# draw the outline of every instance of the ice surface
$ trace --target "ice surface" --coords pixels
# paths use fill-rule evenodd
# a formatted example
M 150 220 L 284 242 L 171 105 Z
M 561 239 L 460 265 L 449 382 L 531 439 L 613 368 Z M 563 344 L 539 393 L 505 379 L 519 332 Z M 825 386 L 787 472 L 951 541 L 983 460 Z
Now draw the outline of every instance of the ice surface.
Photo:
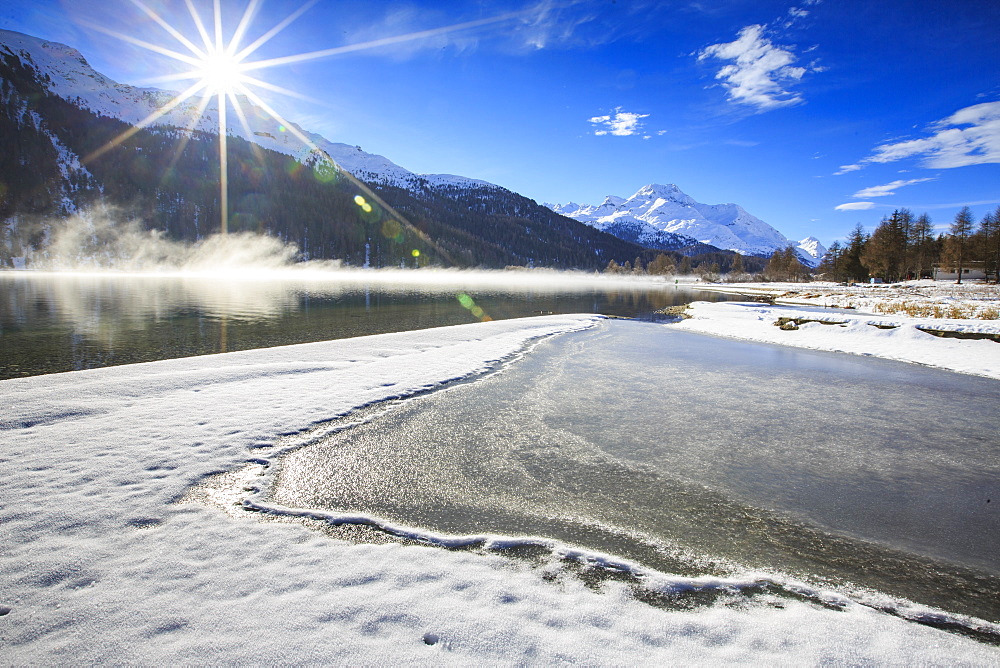
M 418 391 L 489 367 L 538 337 L 589 326 L 594 316 L 561 316 L 487 323 L 0 381 L 0 473 L 5 484 L 0 514 L 0 596 L 0 640 L 5 664 L 106 663 L 122 664 L 205 663 L 555 663 L 620 664 L 659 661 L 712 664 L 724 662 L 986 664 L 998 661 L 996 649 L 854 605 L 832 610 L 806 602 L 666 612 L 635 601 L 623 586 L 608 582 L 599 593 L 574 580 L 548 585 L 538 573 L 501 557 L 398 545 L 356 545 L 329 539 L 298 525 L 238 522 L 207 506 L 173 504 L 197 481 L 255 458 L 253 449 L 371 402 Z

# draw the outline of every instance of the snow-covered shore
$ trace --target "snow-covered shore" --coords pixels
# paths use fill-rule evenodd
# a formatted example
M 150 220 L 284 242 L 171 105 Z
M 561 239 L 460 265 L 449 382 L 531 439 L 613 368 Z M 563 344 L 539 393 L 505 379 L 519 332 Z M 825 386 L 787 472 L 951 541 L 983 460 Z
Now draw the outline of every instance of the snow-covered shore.
M 444 328 L 0 381 L 3 499 L 0 509 L 0 638 L 5 664 L 21 665 L 64 663 L 160 664 L 359 663 L 652 663 L 865 663 L 984 664 L 997 661 L 996 649 L 848 602 L 831 608 L 796 600 L 745 607 L 720 604 L 692 610 L 663 611 L 636 601 L 624 586 L 609 582 L 596 592 L 575 579 L 547 582 L 540 571 L 499 556 L 413 546 L 344 543 L 298 525 L 236 521 L 212 507 L 178 503 L 193 485 L 212 474 L 276 456 L 307 429 L 372 402 L 425 390 L 496 366 L 536 339 L 593 325 L 595 316 L 551 316 Z M 691 586 L 687 578 L 675 578 L 674 586 Z
M 850 288 L 828 284 L 737 284 L 708 286 L 704 288 L 772 300 L 776 302 L 694 302 L 686 312 L 688 318 L 672 326 L 689 331 L 759 342 L 878 357 L 927 365 L 958 372 L 1000 379 L 1000 342 L 993 340 L 1000 337 L 1000 320 L 977 317 L 952 317 L 910 316 L 907 312 L 975 315 L 990 314 L 1000 308 L 996 286 L 927 285 L 923 282 L 899 287 L 861 286 Z M 937 337 L 928 331 L 984 336 L 979 340 Z M 795 323 L 780 329 L 781 319 L 795 319 Z
M 928 280 L 920 280 L 893 284 L 860 284 L 846 285 L 829 282 L 789 283 L 738 283 L 697 285 L 700 289 L 774 300 L 774 303 L 825 308 L 843 308 L 871 314 L 898 314 L 931 319 L 992 320 L 1000 327 L 1000 285 L 980 283 L 957 283 Z

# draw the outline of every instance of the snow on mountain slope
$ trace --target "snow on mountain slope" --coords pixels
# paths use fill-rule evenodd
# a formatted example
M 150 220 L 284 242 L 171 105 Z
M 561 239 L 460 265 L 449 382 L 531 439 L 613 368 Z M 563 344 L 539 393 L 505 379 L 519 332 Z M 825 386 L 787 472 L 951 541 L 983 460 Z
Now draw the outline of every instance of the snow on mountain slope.
M 599 206 L 581 205 L 573 203 L 565 205 L 549 205 L 554 211 L 601 229 L 612 231 L 616 224 L 625 221 L 645 224 L 650 230 L 650 235 L 656 232 L 684 235 L 706 244 L 748 255 L 766 256 L 793 243 L 770 225 L 750 214 L 737 204 L 710 205 L 699 203 L 672 184 L 665 185 L 651 184 L 642 188 L 628 199 L 609 195 Z M 806 262 L 813 257 L 808 251 L 800 254 Z
M 827 251 L 827 249 L 816 237 L 810 236 L 799 242 L 796 249 L 802 261 L 813 267 L 819 266 L 818 265 Z M 809 257 L 803 257 L 804 255 Z
M 159 110 L 171 104 L 177 93 L 117 83 L 93 69 L 80 52 L 72 47 L 11 31 L 0 30 L 0 55 L 12 54 L 37 71 L 40 83 L 52 93 L 96 114 L 119 119 L 132 125 L 147 123 L 153 127 L 179 127 L 209 133 L 218 132 L 219 114 L 216 98 L 212 98 L 203 112 L 200 108 L 203 99 L 199 93 L 157 117 Z M 417 175 L 381 156 L 364 152 L 360 147 L 330 141 L 291 123 L 293 131 L 241 95 L 240 102 L 246 113 L 246 126 L 230 113 L 227 135 L 247 140 L 264 148 L 292 156 L 302 161 L 308 158 L 311 151 L 295 133 L 303 134 L 341 167 L 362 180 L 379 182 L 413 190 L 450 185 L 496 187 L 486 182 L 453 175 Z
M 607 196 L 602 204 L 596 206 L 571 203 L 564 205 L 544 204 L 557 213 L 585 223 L 623 239 L 637 243 L 650 248 L 674 249 L 697 244 L 698 240 L 690 235 L 659 229 L 650 223 L 627 205 L 628 200 L 615 196 Z

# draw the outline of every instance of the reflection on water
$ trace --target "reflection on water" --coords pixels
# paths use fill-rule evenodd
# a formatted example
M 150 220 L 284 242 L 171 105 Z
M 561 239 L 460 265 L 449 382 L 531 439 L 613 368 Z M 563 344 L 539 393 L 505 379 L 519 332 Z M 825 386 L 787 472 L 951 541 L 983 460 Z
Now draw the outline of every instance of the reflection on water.
M 696 293 L 684 285 L 616 280 L 611 277 L 533 272 L 462 273 L 458 272 L 264 272 L 235 276 L 167 276 L 152 274 L 47 274 L 28 272 L 0 272 L 0 379 L 155 360 L 467 323 L 487 319 L 505 319 L 549 313 L 589 313 L 648 318 L 657 309 L 698 299 L 711 301 L 730 298 L 716 293 Z

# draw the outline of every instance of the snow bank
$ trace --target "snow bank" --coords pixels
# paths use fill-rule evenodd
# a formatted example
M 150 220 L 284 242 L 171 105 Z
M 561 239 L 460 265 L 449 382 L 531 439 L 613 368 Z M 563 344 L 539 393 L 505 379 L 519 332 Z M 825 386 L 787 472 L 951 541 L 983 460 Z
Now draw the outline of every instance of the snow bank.
M 1000 323 L 980 321 L 915 318 L 900 316 L 883 316 L 838 312 L 816 308 L 774 306 L 758 303 L 728 302 L 694 302 L 687 311 L 690 318 L 670 326 L 690 331 L 760 342 L 879 357 L 922 364 L 964 373 L 1000 379 L 1000 343 L 989 340 L 965 340 L 938 337 L 921 330 L 926 328 L 959 332 L 1000 334 Z M 797 330 L 784 330 L 775 325 L 779 318 L 796 318 L 802 323 Z
M 175 503 L 200 479 L 259 458 L 260 448 L 374 401 L 411 394 L 493 367 L 539 337 L 589 327 L 594 316 L 557 316 L 496 322 L 0 381 L 3 499 L 0 509 L 0 641 L 5 664 L 65 663 L 164 664 L 386 663 L 467 664 L 475 662 L 620 664 L 659 661 L 713 664 L 725 662 L 983 664 L 997 661 L 996 649 L 852 604 L 834 610 L 803 601 L 772 601 L 750 606 L 717 605 L 689 611 L 663 611 L 635 601 L 622 584 L 608 583 L 598 592 L 571 578 L 550 584 L 535 570 L 502 557 L 413 546 L 353 544 L 333 540 L 297 524 L 241 522 L 205 505 Z

